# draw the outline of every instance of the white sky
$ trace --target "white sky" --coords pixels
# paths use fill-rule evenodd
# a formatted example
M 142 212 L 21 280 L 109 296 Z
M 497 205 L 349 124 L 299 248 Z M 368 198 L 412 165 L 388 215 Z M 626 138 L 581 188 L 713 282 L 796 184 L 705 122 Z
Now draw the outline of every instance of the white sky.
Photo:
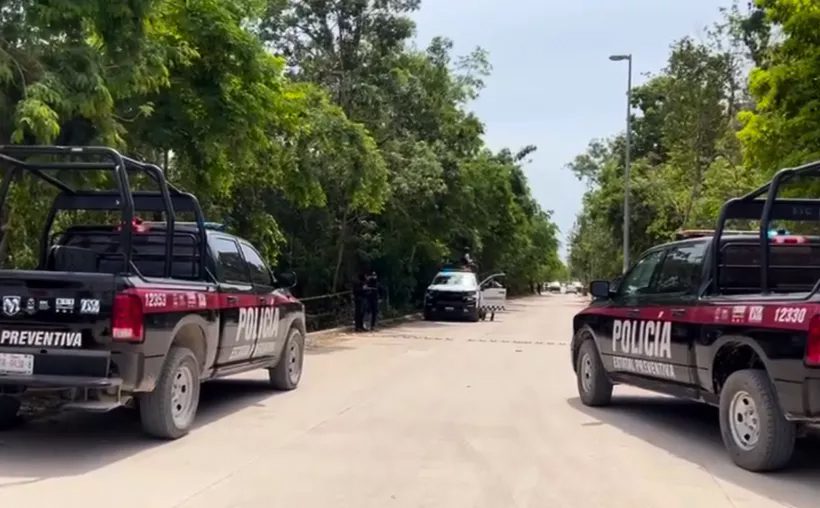
M 627 62 L 610 62 L 607 57 L 613 53 L 633 53 L 633 83 L 640 84 L 647 74 L 664 68 L 670 44 L 686 35 L 704 40 L 705 27 L 720 19 L 719 7 L 732 5 L 729 0 L 422 0 L 422 9 L 416 14 L 418 46 L 423 47 L 435 36 L 442 35 L 455 41 L 455 54 L 466 54 L 478 45 L 489 51 L 493 72 L 486 82 L 486 88 L 472 108 L 486 125 L 486 142 L 494 149 L 509 147 L 514 151 L 531 143 L 539 147 L 527 172 L 534 195 L 544 208 L 551 210 L 564 238 L 571 229 L 585 188 L 564 166 L 585 149 L 591 139 L 611 136 L 624 129 Z

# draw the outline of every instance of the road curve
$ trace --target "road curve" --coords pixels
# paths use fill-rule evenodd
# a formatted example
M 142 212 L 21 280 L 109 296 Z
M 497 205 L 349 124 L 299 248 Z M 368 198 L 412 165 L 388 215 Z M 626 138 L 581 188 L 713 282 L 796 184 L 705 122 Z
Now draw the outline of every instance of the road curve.
M 714 409 L 617 386 L 613 407 L 592 410 L 579 404 L 568 349 L 572 315 L 583 303 L 579 296 L 544 296 L 514 301 L 493 323 L 413 323 L 371 334 L 323 339 L 307 356 L 302 387 L 291 393 L 272 393 L 263 385 L 263 372 L 205 385 L 198 427 L 188 437 L 171 443 L 142 437 L 136 415 L 126 410 L 104 415 L 71 415 L 31 422 L 19 429 L 0 434 L 0 507 L 74 506 L 116 508 L 211 507 L 490 507 L 733 507 L 816 506 L 820 497 L 820 441 L 812 437 L 801 443 L 793 468 L 780 474 L 758 475 L 737 469 L 724 455 Z

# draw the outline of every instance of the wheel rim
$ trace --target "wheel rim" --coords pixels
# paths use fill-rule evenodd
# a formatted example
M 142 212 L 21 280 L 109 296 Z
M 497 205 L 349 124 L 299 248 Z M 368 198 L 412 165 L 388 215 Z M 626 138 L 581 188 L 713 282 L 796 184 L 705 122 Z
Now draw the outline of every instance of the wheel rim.
M 291 339 L 289 346 L 287 361 L 288 361 L 288 372 L 289 380 L 294 384 L 298 383 L 301 375 L 303 358 L 301 354 L 301 347 L 299 343 L 298 336 L 294 335 Z
M 180 428 L 186 427 L 192 419 L 195 408 L 195 393 L 194 376 L 189 366 L 183 364 L 178 366 L 173 375 L 172 392 L 171 396 L 172 404 L 172 418 L 175 425 Z
M 753 449 L 758 443 L 760 435 L 760 416 L 755 401 L 748 392 L 740 390 L 733 397 L 730 404 L 728 417 L 733 439 L 740 448 L 746 451 Z
M 592 385 L 592 377 L 593 369 L 591 357 L 588 353 L 584 353 L 581 360 L 581 375 L 582 387 L 585 392 L 590 392 Z

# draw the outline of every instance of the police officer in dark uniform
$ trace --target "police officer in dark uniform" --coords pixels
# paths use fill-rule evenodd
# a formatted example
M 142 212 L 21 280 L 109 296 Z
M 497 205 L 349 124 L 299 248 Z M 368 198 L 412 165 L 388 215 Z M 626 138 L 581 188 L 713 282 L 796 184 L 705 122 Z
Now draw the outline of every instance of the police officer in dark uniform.
M 373 331 L 375 328 L 378 316 L 379 308 L 379 283 L 377 275 L 375 271 L 373 271 L 365 278 L 365 295 L 367 302 L 368 311 L 370 312 L 370 325 L 369 330 Z
M 353 288 L 354 310 L 355 331 L 360 332 L 365 331 L 364 324 L 365 305 L 367 304 L 366 297 L 366 279 L 364 273 L 360 273 L 356 280 L 354 282 Z

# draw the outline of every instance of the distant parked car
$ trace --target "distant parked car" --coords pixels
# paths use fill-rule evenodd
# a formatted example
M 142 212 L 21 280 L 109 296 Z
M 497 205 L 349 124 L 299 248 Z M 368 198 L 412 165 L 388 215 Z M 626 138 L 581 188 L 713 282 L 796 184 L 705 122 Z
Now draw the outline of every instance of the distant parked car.
M 562 287 L 559 281 L 554 281 L 549 283 L 547 287 L 547 291 L 550 293 L 561 293 Z

